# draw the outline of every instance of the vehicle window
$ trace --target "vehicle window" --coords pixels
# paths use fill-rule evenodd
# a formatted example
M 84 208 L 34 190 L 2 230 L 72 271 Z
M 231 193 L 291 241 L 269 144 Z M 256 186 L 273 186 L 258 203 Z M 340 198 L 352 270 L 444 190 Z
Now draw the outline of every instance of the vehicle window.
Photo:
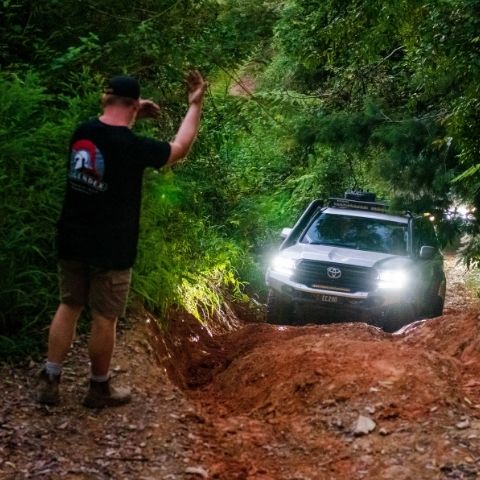
M 413 232 L 413 249 L 417 254 L 422 246 L 429 246 L 438 247 L 438 241 L 435 232 L 434 228 L 431 222 L 423 218 L 419 218 L 414 221 Z
M 403 255 L 407 255 L 407 224 L 377 219 L 323 213 L 315 218 L 302 238 L 301 243 L 332 245 L 347 248 Z

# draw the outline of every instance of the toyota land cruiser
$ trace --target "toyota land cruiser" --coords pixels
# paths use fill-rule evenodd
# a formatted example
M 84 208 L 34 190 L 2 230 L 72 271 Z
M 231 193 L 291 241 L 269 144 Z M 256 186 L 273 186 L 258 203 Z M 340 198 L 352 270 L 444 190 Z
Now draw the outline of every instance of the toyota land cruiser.
M 310 203 L 293 228 L 286 228 L 281 232 L 284 240 L 266 273 L 266 283 L 269 288 L 267 307 L 267 322 L 278 324 L 328 323 L 342 321 L 364 321 L 392 332 L 419 318 L 440 316 L 443 311 L 446 284 L 442 257 L 431 220 L 424 216 L 415 216 L 409 213 L 401 214 L 389 213 L 385 204 L 375 201 L 374 194 L 366 193 L 347 193 L 344 198 L 331 198 L 324 206 L 318 199 Z

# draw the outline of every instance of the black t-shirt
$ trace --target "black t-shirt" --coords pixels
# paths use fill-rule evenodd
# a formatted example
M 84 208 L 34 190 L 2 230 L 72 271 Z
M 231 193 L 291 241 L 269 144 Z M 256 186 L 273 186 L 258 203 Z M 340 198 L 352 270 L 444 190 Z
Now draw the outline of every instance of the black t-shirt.
M 59 258 L 81 260 L 96 266 L 112 269 L 129 269 L 134 263 L 137 248 L 143 171 L 147 167 L 161 168 L 167 161 L 170 154 L 170 143 L 137 136 L 127 127 L 106 125 L 97 118 L 80 125 L 71 137 L 67 184 L 63 207 L 58 226 L 58 250 Z

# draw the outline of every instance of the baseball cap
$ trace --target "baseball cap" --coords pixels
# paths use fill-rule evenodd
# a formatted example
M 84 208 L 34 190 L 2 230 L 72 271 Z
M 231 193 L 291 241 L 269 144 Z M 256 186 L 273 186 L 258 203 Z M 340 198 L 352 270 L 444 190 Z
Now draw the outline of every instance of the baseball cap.
M 108 83 L 106 88 L 105 93 L 119 96 L 126 97 L 138 100 L 140 96 L 140 86 L 138 81 L 134 78 L 130 76 L 124 75 L 119 75 L 111 78 Z

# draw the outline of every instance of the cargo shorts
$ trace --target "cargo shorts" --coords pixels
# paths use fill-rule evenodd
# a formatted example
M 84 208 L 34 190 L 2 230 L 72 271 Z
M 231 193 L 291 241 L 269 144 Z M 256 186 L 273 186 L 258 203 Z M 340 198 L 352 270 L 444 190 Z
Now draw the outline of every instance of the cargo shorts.
M 131 280 L 132 269 L 120 270 L 110 270 L 90 265 L 84 262 L 73 260 L 59 260 L 58 265 L 60 302 L 69 305 L 75 305 L 88 306 L 102 315 L 111 318 L 124 316 Z

